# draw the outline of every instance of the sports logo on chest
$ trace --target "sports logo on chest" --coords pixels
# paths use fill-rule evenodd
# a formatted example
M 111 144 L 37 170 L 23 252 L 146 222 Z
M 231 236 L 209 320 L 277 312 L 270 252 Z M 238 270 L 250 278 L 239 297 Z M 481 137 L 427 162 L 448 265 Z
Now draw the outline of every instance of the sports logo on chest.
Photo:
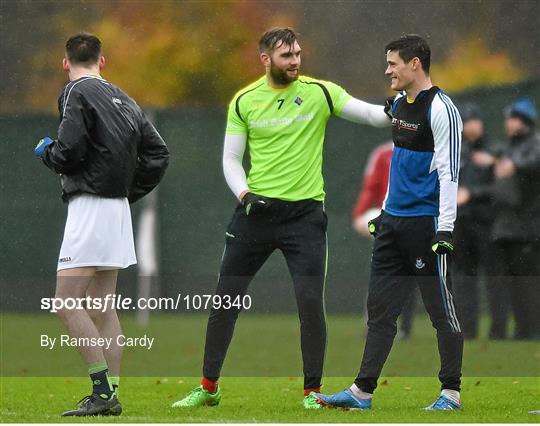
M 288 96 L 284 95 L 283 97 L 275 98 L 269 102 L 252 102 L 252 111 L 248 117 L 248 125 L 249 129 L 281 127 L 295 126 L 299 124 L 311 122 L 317 115 L 318 109 L 314 109 L 309 97 L 306 98 L 304 94 L 300 93 L 295 93 Z
M 392 121 L 392 128 L 393 126 L 396 130 L 400 130 L 402 129 L 414 132 L 418 132 L 419 129 L 421 125 L 421 123 L 412 123 L 402 119 L 393 118 Z
M 313 112 L 306 114 L 297 114 L 292 117 L 270 117 L 266 119 L 256 120 L 249 120 L 249 127 L 253 129 L 258 128 L 277 127 L 290 126 L 296 123 L 308 122 L 312 121 L 315 116 Z

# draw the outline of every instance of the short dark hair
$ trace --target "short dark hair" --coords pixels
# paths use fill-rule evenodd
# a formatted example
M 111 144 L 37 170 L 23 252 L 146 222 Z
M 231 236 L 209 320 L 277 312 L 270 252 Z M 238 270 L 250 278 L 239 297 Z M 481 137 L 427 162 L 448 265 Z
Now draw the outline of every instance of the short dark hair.
M 262 52 L 269 53 L 273 52 L 276 48 L 284 44 L 292 47 L 297 40 L 297 36 L 295 32 L 292 28 L 286 27 L 276 27 L 278 28 L 273 28 L 265 32 L 262 36 L 259 42 L 259 51 Z
M 400 57 L 407 63 L 415 57 L 419 57 L 423 69 L 426 74 L 429 74 L 431 53 L 430 47 L 422 37 L 414 34 L 407 34 L 387 44 L 385 48 L 385 53 L 392 51 L 397 51 Z
M 98 62 L 101 55 L 101 42 L 95 35 L 85 32 L 81 32 L 69 38 L 65 45 L 67 59 L 74 64 L 90 65 Z

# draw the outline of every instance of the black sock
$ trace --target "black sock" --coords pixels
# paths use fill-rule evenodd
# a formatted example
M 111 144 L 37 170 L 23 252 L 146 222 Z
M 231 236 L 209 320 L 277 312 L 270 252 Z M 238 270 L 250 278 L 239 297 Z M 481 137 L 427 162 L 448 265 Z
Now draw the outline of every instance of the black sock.
M 108 369 L 98 371 L 94 373 L 90 373 L 90 377 L 92 381 L 93 387 L 93 394 L 97 394 L 103 399 L 110 399 L 113 394 L 113 391 L 110 385 L 108 377 Z

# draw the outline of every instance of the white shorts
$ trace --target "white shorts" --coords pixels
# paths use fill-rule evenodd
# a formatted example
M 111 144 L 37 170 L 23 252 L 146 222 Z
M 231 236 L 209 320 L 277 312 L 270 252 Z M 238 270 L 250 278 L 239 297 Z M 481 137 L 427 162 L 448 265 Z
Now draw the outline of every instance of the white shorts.
M 84 267 L 96 267 L 100 270 L 115 269 L 122 269 L 137 263 L 135 251 L 130 208 L 127 198 L 105 198 L 89 194 L 79 194 L 69 200 L 67 218 L 62 245 L 60 251 L 57 270 Z

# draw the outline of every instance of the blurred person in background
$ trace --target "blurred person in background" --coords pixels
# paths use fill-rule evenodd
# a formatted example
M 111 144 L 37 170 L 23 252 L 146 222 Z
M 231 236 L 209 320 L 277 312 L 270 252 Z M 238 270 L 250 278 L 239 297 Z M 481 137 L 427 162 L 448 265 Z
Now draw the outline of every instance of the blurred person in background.
M 361 237 L 372 238 L 368 228 L 368 222 L 379 215 L 387 192 L 393 145 L 391 141 L 382 144 L 378 146 L 370 153 L 364 173 L 362 185 L 352 212 L 352 216 L 353 228 Z
M 499 155 L 485 158 L 485 163 L 493 163 L 495 179 L 492 185 L 486 188 L 473 188 L 462 194 L 462 200 L 467 201 L 469 196 L 474 199 L 489 197 L 493 200 L 494 223 L 491 236 L 493 241 L 493 258 L 492 267 L 496 276 L 494 280 L 495 291 L 503 292 L 508 291 L 516 326 L 514 334 L 514 339 L 538 339 L 540 335 L 540 154 L 540 140 L 535 131 L 537 112 L 534 101 L 528 97 L 523 97 L 510 104 L 504 111 L 504 127 L 508 143 Z M 506 318 L 502 327 L 490 336 L 494 338 L 506 338 Z M 491 242 L 486 238 L 487 245 Z
M 463 125 L 463 138 L 457 200 L 458 207 L 454 233 L 454 237 L 459 249 L 454 252 L 454 294 L 465 340 L 477 338 L 479 313 L 479 281 L 482 273 L 491 275 L 491 244 L 486 244 L 486 240 L 491 233 L 493 214 L 491 199 L 487 197 L 474 198 L 470 196 L 471 190 L 488 187 L 494 181 L 494 168 L 493 155 L 486 134 L 480 109 L 476 104 L 468 103 L 460 109 Z M 503 290 L 494 288 L 493 280 L 489 279 L 486 283 L 488 294 L 488 300 L 492 319 L 490 336 L 501 336 L 505 322 L 508 303 Z
M 122 332 L 116 309 L 106 301 L 116 294 L 118 271 L 137 263 L 134 244 L 130 205 L 150 192 L 160 181 L 168 165 L 169 153 L 163 139 L 134 100 L 116 86 L 102 78 L 100 73 L 105 64 L 100 40 L 92 34 L 80 33 L 70 37 L 66 44 L 63 68 L 70 80 L 60 95 L 58 103 L 60 122 L 57 139 L 43 138 L 36 147 L 34 153 L 49 168 L 60 175 L 63 199 L 68 203 L 68 215 L 57 267 L 56 298 L 62 300 L 91 298 L 102 304 L 102 308 L 90 307 L 58 310 L 58 315 L 68 330 L 70 337 L 84 343 L 76 345 L 87 366 L 92 385 L 92 393 L 81 400 L 79 408 L 65 412 L 63 416 L 119 415 L 123 411 L 118 397 L 122 351 L 118 338 Z M 106 346 L 97 343 L 110 338 L 110 344 Z
M 324 207 L 323 146 L 327 121 L 334 115 L 354 122 L 388 128 L 392 123 L 383 105 L 373 105 L 354 98 L 337 84 L 300 75 L 301 49 L 294 31 L 289 28 L 276 28 L 265 32 L 259 42 L 259 58 L 266 72 L 261 78 L 238 92 L 229 104 L 223 152 L 223 171 L 228 185 L 238 202 L 231 221 L 225 233 L 225 244 L 215 297 L 228 297 L 232 300 L 244 297 L 255 275 L 275 250 L 283 252 L 293 282 L 299 316 L 304 379 L 303 404 L 306 409 L 320 409 L 312 394 L 320 390 L 326 345 L 326 325 L 324 303 L 324 291 L 327 263 L 327 218 Z M 218 382 L 240 310 L 236 305 L 228 310 L 225 306 L 212 308 L 208 319 L 201 385 L 192 390 L 186 397 L 174 403 L 173 407 L 217 406 L 220 402 L 221 394 Z M 251 167 L 247 176 L 242 164 L 245 148 L 249 149 Z M 266 389 L 257 389 L 262 398 L 267 396 Z
M 353 229 L 362 237 L 371 239 L 373 237 L 369 231 L 368 222 L 380 215 L 384 200 L 387 192 L 393 145 L 392 141 L 380 145 L 373 150 L 370 155 L 364 172 L 364 176 L 361 189 L 358 195 L 357 200 L 352 213 L 352 221 Z M 400 327 L 397 337 L 401 340 L 406 340 L 410 337 L 416 305 L 417 295 L 416 289 L 410 296 L 403 308 L 400 318 Z M 367 322 L 367 308 L 365 316 Z

